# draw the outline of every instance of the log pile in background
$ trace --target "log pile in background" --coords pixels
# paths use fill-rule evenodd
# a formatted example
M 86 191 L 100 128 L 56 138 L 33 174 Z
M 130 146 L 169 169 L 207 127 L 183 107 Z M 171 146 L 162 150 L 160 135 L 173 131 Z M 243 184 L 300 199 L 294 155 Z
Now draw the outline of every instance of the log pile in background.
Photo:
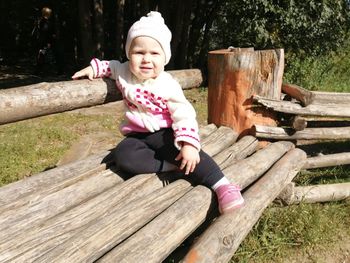
M 187 238 L 204 224 L 208 224 L 218 215 L 216 201 L 211 190 L 202 186 L 192 186 L 190 182 L 182 179 L 171 182 L 168 175 L 143 174 L 124 181 L 124 175 L 114 169 L 113 163 L 109 161 L 107 152 L 70 164 L 61 166 L 34 176 L 0 188 L 1 211 L 0 216 L 0 262 L 138 262 L 141 257 L 143 262 L 160 262 L 165 259 Z M 236 212 L 236 218 L 244 217 L 246 224 L 240 235 L 229 235 L 230 244 L 238 246 L 263 211 L 292 178 L 304 163 L 306 157 L 304 152 L 295 148 L 293 143 L 284 141 L 273 143 L 257 151 L 258 142 L 253 136 L 245 136 L 236 143 L 237 135 L 232 129 L 225 127 L 216 128 L 213 124 L 200 130 L 203 141 L 203 149 L 215 159 L 227 177 L 241 185 L 245 190 L 246 206 L 253 209 L 242 209 Z M 270 184 L 274 191 L 260 190 Z M 235 252 L 231 247 L 226 253 L 226 258 Z M 250 213 L 255 209 L 260 212 L 251 217 Z M 227 244 L 219 242 L 219 247 Z
M 256 137 L 264 139 L 295 141 L 297 145 L 310 144 L 322 141 L 339 141 L 350 140 L 350 93 L 323 92 L 309 91 L 295 85 L 287 84 L 283 84 L 282 89 L 284 93 L 283 99 L 279 100 L 261 97 L 257 95 L 253 97 L 255 102 L 275 112 L 279 112 L 279 127 L 275 127 L 259 125 L 254 125 L 254 132 Z M 288 185 L 279 198 L 284 204 L 297 204 L 301 202 L 311 203 L 320 202 L 344 200 L 350 197 L 350 183 L 302 186 L 295 186 L 293 183 Z M 302 169 L 310 169 L 327 167 L 350 164 L 350 152 L 340 152 L 313 157 L 309 157 Z M 290 120 L 287 124 L 285 120 Z

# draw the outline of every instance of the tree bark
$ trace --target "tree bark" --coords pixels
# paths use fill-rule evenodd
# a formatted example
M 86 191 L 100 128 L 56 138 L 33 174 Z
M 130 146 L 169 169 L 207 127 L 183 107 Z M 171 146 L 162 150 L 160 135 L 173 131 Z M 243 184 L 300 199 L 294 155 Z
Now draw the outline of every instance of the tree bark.
M 90 1 L 83 0 L 79 0 L 78 3 L 78 10 L 79 26 L 80 44 L 82 52 L 82 60 L 81 62 L 86 65 L 89 61 L 92 56 L 93 58 L 93 53 L 94 47 L 93 49 L 92 31 L 91 14 Z
M 224 125 L 232 128 L 240 134 L 248 134 L 254 124 L 265 124 L 276 125 L 275 117 L 272 112 L 263 111 L 259 113 L 260 108 L 252 107 L 251 96 L 255 94 L 274 99 L 279 99 L 281 95 L 281 89 L 284 64 L 284 54 L 283 49 L 258 51 L 239 49 L 230 50 L 221 50 L 209 52 L 208 63 L 208 67 L 209 71 L 208 75 L 209 79 L 208 88 L 208 122 L 216 124 L 217 126 Z
M 94 18 L 93 29 L 94 34 L 93 35 L 95 48 L 94 49 L 94 57 L 98 57 L 103 58 L 104 56 L 103 49 L 104 51 L 104 36 L 103 15 L 103 1 L 101 0 L 93 0 L 94 8 Z
M 255 132 L 255 136 L 261 138 L 283 140 L 339 140 L 350 139 L 350 127 L 343 127 L 321 128 L 306 128 L 301 131 L 295 131 L 289 128 L 275 127 L 265 126 L 259 125 L 255 125 L 254 128 Z
M 186 256 L 183 262 L 228 262 L 237 249 L 240 244 L 260 217 L 266 208 L 277 196 L 280 192 L 294 177 L 298 172 L 301 167 L 306 156 L 304 152 L 299 149 L 294 149 L 289 152 L 280 160 L 258 181 L 244 193 L 245 205 L 237 210 L 233 213 L 226 214 L 219 217 L 214 222 L 199 238 L 192 247 Z
M 289 205 L 297 204 L 302 203 L 315 203 L 322 202 L 339 201 L 344 200 L 350 197 L 350 183 L 327 184 L 321 185 L 304 186 L 300 186 L 296 187 L 294 183 L 290 183 L 280 194 L 277 200 L 281 200 L 284 204 Z
M 112 79 L 96 79 L 93 81 L 86 80 L 66 81 L 51 83 L 42 83 L 10 89 L 0 90 L 0 120 L 0 124 L 3 124 L 40 116 L 51 114 L 79 108 L 97 105 L 116 100 L 121 99 L 121 95 L 117 89 L 113 80 Z M 198 87 L 202 81 L 202 76 L 200 70 L 195 69 L 170 71 L 169 72 L 180 84 L 184 89 L 189 88 Z

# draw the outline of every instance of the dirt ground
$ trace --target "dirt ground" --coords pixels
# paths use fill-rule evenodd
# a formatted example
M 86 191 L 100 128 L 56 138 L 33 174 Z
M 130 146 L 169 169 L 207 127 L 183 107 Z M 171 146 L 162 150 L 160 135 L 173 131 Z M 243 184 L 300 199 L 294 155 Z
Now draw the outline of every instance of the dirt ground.
M 24 61 L 18 65 L 8 65 L 0 64 L 0 90 L 3 89 L 18 87 L 43 82 L 52 82 L 69 80 L 73 70 L 59 76 L 52 73 L 44 75 L 38 75 L 34 74 L 35 69 L 31 64 Z M 290 257 L 283 260 L 283 262 L 290 263 L 342 263 L 350 263 L 350 240 L 346 237 L 340 237 L 338 243 L 332 245 L 326 249 L 312 248 L 305 252 L 294 250 L 290 251 Z M 96 114 L 96 112 L 104 113 L 104 107 L 99 106 L 98 109 L 90 108 L 91 110 L 84 109 L 85 114 Z M 100 140 L 100 136 L 96 136 L 96 143 Z M 106 104 L 105 109 L 110 112 Z

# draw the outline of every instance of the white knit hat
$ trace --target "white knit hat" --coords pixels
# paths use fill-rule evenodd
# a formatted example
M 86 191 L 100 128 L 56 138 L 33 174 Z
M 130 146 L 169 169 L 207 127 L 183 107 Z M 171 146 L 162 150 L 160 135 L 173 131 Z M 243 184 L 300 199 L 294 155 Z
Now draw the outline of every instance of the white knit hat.
M 126 43 L 125 49 L 127 58 L 129 58 L 129 51 L 132 40 L 137 37 L 142 36 L 147 36 L 152 38 L 159 42 L 165 54 L 165 66 L 169 61 L 171 56 L 171 52 L 170 43 L 172 35 L 168 27 L 165 25 L 164 20 L 160 13 L 155 11 L 152 11 L 146 15 L 148 16 L 144 16 L 139 20 L 134 23 L 129 30 L 127 38 Z

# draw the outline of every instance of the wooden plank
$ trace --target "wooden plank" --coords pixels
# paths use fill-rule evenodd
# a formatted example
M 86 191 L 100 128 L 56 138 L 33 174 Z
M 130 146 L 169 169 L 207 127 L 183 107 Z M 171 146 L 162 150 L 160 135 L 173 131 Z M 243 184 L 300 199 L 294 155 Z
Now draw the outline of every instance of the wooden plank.
M 274 100 L 255 95 L 253 97 L 254 101 L 258 102 L 266 107 L 274 110 L 274 111 L 291 114 L 315 116 L 341 117 L 350 117 L 350 108 L 349 104 L 309 104 L 308 106 L 304 107 L 299 104 L 293 102 L 287 101 Z
M 261 138 L 273 139 L 282 140 L 339 140 L 350 139 L 350 127 L 341 127 L 323 128 L 317 127 L 319 128 L 306 128 L 301 131 L 294 131 L 293 129 L 289 128 L 275 127 L 258 125 L 254 125 L 255 135 L 256 137 Z
M 0 112 L 3 112 L 0 116 L 0 124 L 3 124 L 40 116 L 56 113 L 89 106 L 97 105 L 121 99 L 121 94 L 118 92 L 114 81 L 110 79 L 96 79 L 93 81 L 85 80 L 65 81 L 50 83 L 42 83 L 9 89 L 0 90 Z M 201 71 L 197 69 L 182 70 L 170 71 L 168 72 L 179 81 L 183 88 L 189 88 L 198 87 L 203 81 Z
M 340 153 L 321 155 L 307 158 L 307 159 L 304 166 L 303 165 L 303 169 L 309 169 L 327 167 L 335 166 L 344 165 L 350 164 L 350 152 L 342 152 L 344 153 Z
M 289 152 L 280 160 L 260 179 L 244 193 L 245 205 L 237 210 L 233 213 L 225 214 L 216 219 L 212 225 L 202 234 L 192 247 L 182 262 L 206 262 L 211 263 L 228 262 L 237 249 L 240 244 L 260 217 L 266 208 L 276 197 L 283 188 L 291 181 L 301 168 L 307 155 L 300 149 L 294 149 Z
M 290 183 L 280 194 L 278 198 L 283 204 L 290 205 L 304 203 L 311 203 L 324 202 L 339 201 L 344 200 L 350 198 L 350 182 L 347 183 L 327 184 L 320 185 L 302 186 L 297 186 L 296 187 L 294 183 Z

